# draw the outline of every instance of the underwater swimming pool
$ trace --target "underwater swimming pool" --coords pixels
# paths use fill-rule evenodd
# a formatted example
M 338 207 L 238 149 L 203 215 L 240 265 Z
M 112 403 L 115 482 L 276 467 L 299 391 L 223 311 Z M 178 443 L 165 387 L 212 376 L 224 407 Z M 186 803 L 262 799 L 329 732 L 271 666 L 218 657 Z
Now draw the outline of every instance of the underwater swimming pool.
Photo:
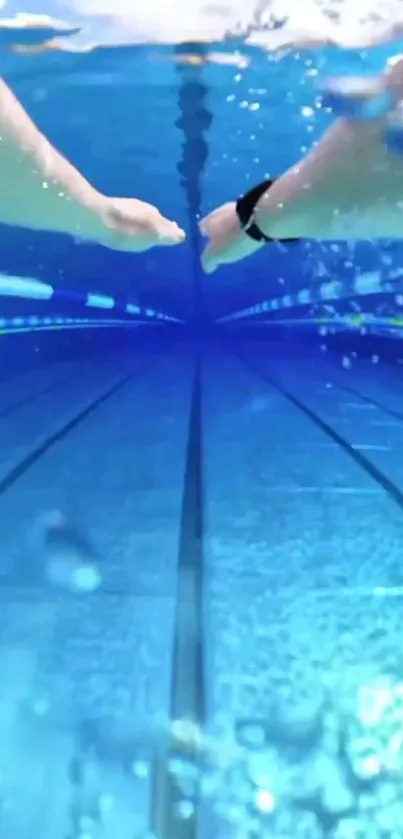
M 43 132 L 102 193 L 151 201 L 186 230 L 187 242 L 182 247 L 127 254 L 62 235 L 0 225 L 0 675 L 0 835 L 12 839 L 133 839 L 137 837 L 310 837 L 395 839 L 401 833 L 403 766 L 403 675 L 400 651 L 403 475 L 399 449 L 403 440 L 402 245 L 398 242 L 272 244 L 253 257 L 208 276 L 201 271 L 198 218 L 267 177 L 277 177 L 316 141 L 333 116 L 321 103 L 319 84 L 328 74 L 376 74 L 400 48 L 396 41 L 371 49 L 297 48 L 269 53 L 239 37 L 209 43 L 188 38 L 175 45 L 117 43 L 84 52 L 81 33 L 70 51 L 53 44 L 54 26 L 0 27 L 1 73 Z

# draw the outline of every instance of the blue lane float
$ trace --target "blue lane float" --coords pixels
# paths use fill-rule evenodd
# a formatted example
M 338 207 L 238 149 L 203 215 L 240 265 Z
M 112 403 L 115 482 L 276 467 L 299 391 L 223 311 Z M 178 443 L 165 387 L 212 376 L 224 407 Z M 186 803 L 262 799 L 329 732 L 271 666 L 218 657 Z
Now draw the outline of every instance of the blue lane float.
M 0 296 L 18 297 L 31 300 L 51 300 L 54 294 L 54 288 L 50 285 L 41 282 L 33 278 L 4 275 L 0 275 Z
M 6 318 L 0 318 L 0 336 L 18 333 L 23 333 L 43 331 L 54 331 L 79 329 L 114 328 L 135 328 L 148 325 L 147 321 L 141 320 L 136 321 L 116 318 L 108 319 L 98 318 L 100 319 L 66 317 L 56 316 L 42 316 L 30 315 L 26 317 L 19 316 Z
M 381 272 L 377 270 L 358 274 L 350 285 L 338 280 L 325 281 L 311 288 L 306 287 L 282 296 L 265 299 L 249 307 L 231 313 L 217 319 L 217 323 L 223 323 L 251 318 L 267 313 L 276 312 L 317 304 L 323 302 L 330 303 L 362 296 L 374 295 L 388 293 L 395 295 L 398 288 L 398 283 L 402 281 L 403 275 L 399 272 L 394 278 L 395 282 L 392 290 L 389 285 L 382 277 Z M 391 274 L 388 279 L 393 279 Z
M 125 305 L 125 310 L 127 314 L 131 314 L 136 316 L 140 315 L 141 311 L 141 308 L 136 304 L 133 303 L 129 303 Z
M 98 294 L 91 294 L 91 293 L 87 295 L 86 307 L 89 307 L 101 309 L 111 309 L 115 308 L 116 304 L 113 298 Z
M 63 288 L 59 289 L 30 277 L 22 277 L 0 274 L 0 296 L 18 298 L 27 300 L 50 301 L 57 304 L 62 302 L 65 304 L 69 302 L 88 308 L 121 312 L 126 315 L 174 323 L 185 323 L 181 319 L 171 316 L 164 312 L 148 308 L 142 309 L 135 301 L 118 302 L 112 297 L 93 292 L 72 290 Z

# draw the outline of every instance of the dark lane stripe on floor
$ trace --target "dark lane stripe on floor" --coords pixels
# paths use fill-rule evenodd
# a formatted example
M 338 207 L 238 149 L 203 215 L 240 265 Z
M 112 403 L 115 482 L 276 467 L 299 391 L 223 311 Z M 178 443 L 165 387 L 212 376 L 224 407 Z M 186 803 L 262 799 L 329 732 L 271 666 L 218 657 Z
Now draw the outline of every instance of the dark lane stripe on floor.
M 203 731 L 204 713 L 203 578 L 204 554 L 203 550 L 204 512 L 202 429 L 202 387 L 200 358 L 196 362 L 190 416 L 183 495 L 178 564 L 178 579 L 172 663 L 172 679 L 170 721 L 184 720 L 195 726 L 195 731 Z M 198 784 L 196 779 L 193 794 L 185 798 L 194 802 L 194 809 L 187 819 L 179 816 L 180 803 L 185 797 L 178 784 L 168 771 L 169 759 L 173 757 L 198 765 L 198 756 L 190 743 L 182 745 L 172 739 L 168 746 L 163 748 L 156 761 L 151 798 L 151 810 L 150 817 L 152 833 L 159 839 L 195 839 L 197 834 L 198 810 Z
M 36 403 L 42 396 L 57 392 L 60 389 L 66 384 L 76 378 L 79 378 L 79 374 L 70 374 L 62 379 L 37 391 L 29 396 L 23 397 L 15 401 L 10 403 L 2 409 L 0 411 L 0 418 L 5 418 L 19 409 Z
M 322 373 L 312 372 L 310 371 L 309 375 L 316 379 L 318 382 L 323 383 L 329 382 L 337 388 L 352 395 L 363 402 L 374 406 L 385 413 L 397 419 L 398 421 L 403 422 L 403 413 L 387 406 L 386 406 L 375 397 L 362 393 L 352 386 L 335 378 L 333 371 L 330 371 L 328 376 L 326 371 Z
M 311 409 L 290 392 L 279 382 L 268 373 L 257 368 L 240 354 L 233 349 L 233 353 L 251 373 L 265 381 L 285 397 L 304 414 L 334 442 L 340 446 L 389 496 L 403 510 L 403 494 L 399 488 L 380 470 L 371 462 L 367 459 L 363 453 L 351 446 L 345 438 L 341 436 L 338 432 L 322 419 Z
M 39 445 L 10 470 L 0 482 L 0 497 L 8 490 L 55 444 L 61 441 L 88 416 L 92 413 L 102 404 L 122 388 L 135 376 L 131 373 L 120 377 L 117 382 L 93 401 L 85 408 L 80 411 L 68 422 L 57 431 L 51 434 Z

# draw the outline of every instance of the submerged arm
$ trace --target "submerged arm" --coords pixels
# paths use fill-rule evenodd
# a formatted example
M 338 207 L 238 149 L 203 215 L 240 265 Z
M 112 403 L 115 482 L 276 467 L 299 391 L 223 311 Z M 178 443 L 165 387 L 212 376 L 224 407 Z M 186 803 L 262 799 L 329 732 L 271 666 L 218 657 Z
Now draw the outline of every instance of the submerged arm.
M 98 238 L 102 225 L 101 218 L 103 197 L 48 141 L 35 125 L 4 81 L 0 80 L 0 222 L 34 229 L 63 232 L 71 235 Z
M 401 210 L 400 205 L 403 189 L 403 158 L 398 148 L 393 148 L 388 138 L 391 129 L 403 135 L 402 105 L 403 95 L 403 59 L 400 59 L 374 82 L 373 102 L 386 93 L 384 108 L 373 116 L 345 116 L 337 119 L 300 162 L 282 175 L 275 185 L 256 202 L 255 219 L 264 232 L 273 231 L 271 235 L 280 236 L 289 235 L 327 239 L 392 238 L 402 238 Z M 398 140 L 403 149 L 402 140 Z
M 186 236 L 176 224 L 163 217 L 156 208 L 135 198 L 111 198 L 97 191 L 50 143 L 35 125 L 4 81 L 0 77 L 0 223 L 46 231 L 55 231 L 98 242 L 113 249 L 137 252 L 146 250 L 157 245 L 175 245 L 181 243 Z

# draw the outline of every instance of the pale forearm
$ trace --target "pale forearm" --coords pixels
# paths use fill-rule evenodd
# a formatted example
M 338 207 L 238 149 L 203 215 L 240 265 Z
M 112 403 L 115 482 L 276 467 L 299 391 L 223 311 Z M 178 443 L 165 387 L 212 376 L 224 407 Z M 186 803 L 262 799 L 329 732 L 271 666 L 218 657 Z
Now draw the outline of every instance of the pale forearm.
M 401 219 L 398 208 L 401 201 L 403 182 L 403 168 L 402 157 L 390 151 L 385 136 L 388 126 L 388 111 L 370 118 L 344 117 L 337 119 L 300 162 L 282 175 L 257 203 L 255 211 L 255 220 L 264 234 L 277 237 L 286 236 L 354 239 L 368 235 L 376 237 L 401 237 Z M 378 91 L 386 89 L 393 93 L 394 103 L 403 101 L 403 60 L 399 59 L 378 82 Z
M 6 84 L 0 78 L 0 222 L 35 229 L 52 230 L 96 239 L 101 226 L 99 208 L 103 198 L 75 168 L 55 149 L 40 132 Z
M 185 235 L 175 223 L 163 217 L 156 207 L 134 198 L 107 197 L 96 190 L 49 142 L 40 132 L 6 84 L 0 78 L 0 223 L 39 230 L 60 232 L 92 241 L 115 250 L 141 252 L 158 245 L 175 245 L 183 241 Z

